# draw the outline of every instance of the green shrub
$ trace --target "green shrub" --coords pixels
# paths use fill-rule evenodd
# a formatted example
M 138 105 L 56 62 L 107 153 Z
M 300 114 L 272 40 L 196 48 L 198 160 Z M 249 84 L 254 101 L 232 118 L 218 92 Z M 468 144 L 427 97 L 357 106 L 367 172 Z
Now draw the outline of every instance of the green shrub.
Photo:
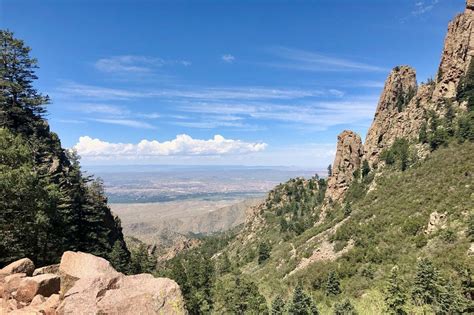
M 334 309 L 334 315 L 356 315 L 358 314 L 355 309 L 354 307 L 348 299 L 345 299 L 344 301 L 336 303 Z

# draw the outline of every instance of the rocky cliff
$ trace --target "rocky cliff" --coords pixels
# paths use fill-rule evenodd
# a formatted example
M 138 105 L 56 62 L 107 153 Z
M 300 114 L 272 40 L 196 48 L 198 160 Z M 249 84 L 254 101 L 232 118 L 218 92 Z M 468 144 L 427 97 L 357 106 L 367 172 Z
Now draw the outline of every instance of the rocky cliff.
M 376 109 L 374 119 L 367 133 L 363 147 L 363 153 L 359 155 L 354 150 L 361 149 L 362 145 L 358 146 L 357 136 L 353 132 L 345 131 L 338 137 L 338 148 L 334 162 L 332 175 L 328 179 L 328 188 L 326 192 L 326 200 L 341 201 L 348 186 L 353 179 L 353 171 L 359 167 L 365 158 L 372 168 L 380 162 L 380 155 L 384 149 L 388 148 L 399 138 L 417 141 L 422 125 L 430 121 L 430 113 L 443 118 L 448 111 L 448 107 L 452 108 L 454 114 L 465 111 L 467 102 L 457 99 L 460 83 L 467 73 L 474 55 L 474 0 L 467 0 L 465 12 L 459 15 L 449 24 L 439 67 L 436 79 L 418 86 L 415 70 L 408 66 L 397 66 L 390 73 L 386 81 Z M 355 141 L 353 145 L 348 145 L 351 141 Z
M 393 68 L 387 79 L 376 110 L 373 122 L 368 131 L 364 145 L 364 155 L 371 164 L 376 163 L 379 155 L 383 148 L 390 146 L 397 137 L 401 137 L 417 129 L 410 126 L 406 126 L 407 122 L 411 120 L 406 118 L 411 102 L 417 91 L 416 73 L 414 69 L 408 66 L 401 66 Z
M 326 197 L 331 199 L 333 201 L 340 201 L 353 179 L 353 172 L 360 168 L 363 154 L 363 148 L 360 136 L 351 131 L 346 130 L 338 135 L 338 140 L 336 154 L 334 162 L 332 165 L 331 175 L 328 180 L 328 187 L 326 193 Z
M 454 20 L 449 23 L 447 35 L 446 35 L 444 47 L 436 81 L 436 87 L 433 94 L 433 101 L 437 101 L 442 98 L 455 98 L 458 85 L 460 80 L 465 74 L 468 68 L 474 52 L 474 34 L 473 30 L 474 16 L 474 0 L 467 0 L 465 12 L 456 16 Z

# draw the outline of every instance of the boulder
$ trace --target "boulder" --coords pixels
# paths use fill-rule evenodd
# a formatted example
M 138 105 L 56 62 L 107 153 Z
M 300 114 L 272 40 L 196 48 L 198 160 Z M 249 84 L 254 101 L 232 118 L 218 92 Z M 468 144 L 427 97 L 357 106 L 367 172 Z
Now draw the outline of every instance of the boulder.
M 29 276 L 30 276 L 34 273 L 35 267 L 33 263 L 30 259 L 26 258 L 25 258 L 18 260 L 6 266 L 0 270 L 0 273 L 6 274 L 25 273 Z
M 447 218 L 447 213 L 439 213 L 435 211 L 430 214 L 430 218 L 429 219 L 428 224 L 425 230 L 425 234 L 431 234 L 435 232 L 440 229 L 444 229 L 446 227 L 445 225 Z
M 24 278 L 21 282 L 16 293 L 16 299 L 21 302 L 28 303 L 32 301 L 35 296 L 39 294 L 45 297 L 49 297 L 53 294 L 59 293 L 60 287 L 60 278 L 58 275 L 50 274 L 45 274 L 36 276 Z
M 155 278 L 149 274 L 141 274 L 139 275 L 127 276 L 123 277 L 118 289 L 107 291 L 103 297 L 98 303 L 99 310 L 104 313 L 130 314 L 136 312 L 140 314 L 185 314 L 185 309 L 184 304 L 180 289 L 176 282 L 170 279 L 164 278 Z
M 67 251 L 62 256 L 59 268 L 59 273 L 61 280 L 61 297 L 65 295 L 70 288 L 74 286 L 75 282 L 80 279 L 87 278 L 97 278 L 104 274 L 117 275 L 119 274 L 110 264 L 107 260 L 87 253 Z
M 5 292 L 10 294 L 16 291 L 20 285 L 21 281 L 26 277 L 26 273 L 16 273 L 5 277 L 4 282 L 4 288 Z
M 84 278 L 77 281 L 76 283 L 66 294 L 63 301 L 58 309 L 58 313 L 63 314 L 76 314 L 86 309 L 92 313 L 109 314 L 186 314 L 183 298 L 179 287 L 173 280 L 165 278 L 155 278 L 149 274 L 144 274 L 129 276 L 125 276 L 121 274 L 115 276 L 109 275 L 103 275 L 96 278 Z
M 48 315 L 55 315 L 57 314 L 56 310 L 58 307 L 60 303 L 60 298 L 59 294 L 53 294 L 43 303 L 36 308 L 43 312 L 43 314 Z
M 36 295 L 32 300 L 30 304 L 30 306 L 34 306 L 39 305 L 46 301 L 46 298 L 43 296 L 39 294 L 40 295 Z
M 55 265 L 50 265 L 35 269 L 32 275 L 34 276 L 44 274 L 58 274 L 59 276 L 59 264 L 53 264 Z
M 76 314 L 81 312 L 81 310 L 85 309 L 94 314 L 98 313 L 97 300 L 103 296 L 107 290 L 117 288 L 117 284 L 122 276 L 123 275 L 119 274 L 114 276 L 103 274 L 95 277 L 96 278 L 87 277 L 76 280 L 75 285 L 65 292 L 62 303 L 60 305 L 57 311 L 61 314 Z
M 56 310 L 60 302 L 59 294 L 54 294 L 49 297 L 39 304 L 33 304 L 34 299 L 29 306 L 24 307 L 20 309 L 9 312 L 9 315 L 30 315 L 34 314 L 43 315 L 56 315 L 58 314 Z M 83 315 L 83 310 L 79 313 Z

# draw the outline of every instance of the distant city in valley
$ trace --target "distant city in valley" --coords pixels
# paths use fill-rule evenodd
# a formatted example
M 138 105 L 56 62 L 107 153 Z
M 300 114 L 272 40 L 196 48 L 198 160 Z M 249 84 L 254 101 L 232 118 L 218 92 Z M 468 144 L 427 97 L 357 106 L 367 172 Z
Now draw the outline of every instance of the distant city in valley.
M 235 201 L 263 196 L 276 185 L 291 178 L 298 177 L 310 178 L 315 175 L 326 176 L 326 170 L 318 169 L 313 170 L 285 167 L 257 167 L 235 166 L 181 166 L 139 165 L 128 165 L 126 166 L 93 166 L 85 167 L 87 172 L 101 178 L 104 182 L 107 195 L 110 203 L 150 203 L 187 200 L 202 200 L 217 201 L 222 200 Z

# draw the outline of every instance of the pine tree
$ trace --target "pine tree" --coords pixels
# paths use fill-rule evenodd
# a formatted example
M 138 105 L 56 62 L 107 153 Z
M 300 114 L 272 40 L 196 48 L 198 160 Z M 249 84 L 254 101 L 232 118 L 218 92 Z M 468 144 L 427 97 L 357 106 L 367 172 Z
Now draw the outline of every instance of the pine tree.
M 114 243 L 114 244 L 111 251 L 108 256 L 108 259 L 115 269 L 120 272 L 124 273 L 128 273 L 130 270 L 130 253 L 124 249 L 124 247 L 122 243 L 118 240 Z
M 425 122 L 423 122 L 420 128 L 419 134 L 418 138 L 419 142 L 423 144 L 428 142 L 427 125 L 427 123 Z
M 352 211 L 350 203 L 346 203 L 343 210 L 344 212 L 344 216 L 347 217 L 351 214 Z
M 334 311 L 334 315 L 356 315 L 358 314 L 356 311 L 354 307 L 348 299 L 346 299 L 343 301 L 335 304 Z
M 0 30 L 0 129 L 6 133 L 0 134 L 2 145 L 13 146 L 8 149 L 4 147 L 0 148 L 0 155 L 10 155 L 10 160 L 0 159 L 0 185 L 5 185 L 3 192 L 4 196 L 0 217 L 0 265 L 26 256 L 31 258 L 37 266 L 58 262 L 64 250 L 80 250 L 107 257 L 117 239 L 123 246 L 123 250 L 127 252 L 119 222 L 112 215 L 100 184 L 84 176 L 81 172 L 77 155 L 63 149 L 58 136 L 49 130 L 48 124 L 43 117 L 46 111 L 45 107 L 49 102 L 49 98 L 41 94 L 32 86 L 36 78 L 37 61 L 29 56 L 30 49 L 21 40 L 14 38 L 12 32 Z M 6 246 L 7 239 L 11 245 Z M 16 161 L 10 165 L 8 161 Z M 12 137 L 6 134 L 11 133 Z
M 273 301 L 272 304 L 271 315 L 283 315 L 285 311 L 285 302 L 282 298 L 281 296 L 277 296 Z
M 131 273 L 135 274 L 144 273 L 153 273 L 155 269 L 156 265 L 156 261 L 154 257 L 148 253 L 148 250 L 146 245 L 142 243 L 131 251 L 131 265 L 130 269 Z
M 398 275 L 398 267 L 396 266 L 392 268 L 385 292 L 385 303 L 387 307 L 387 312 L 391 314 L 401 315 L 406 314 L 404 307 L 406 303 L 406 295 L 402 287 L 401 281 Z
M 327 282 L 326 285 L 326 294 L 329 295 L 337 295 L 341 293 L 340 285 L 338 276 L 337 276 L 336 272 L 332 271 L 331 271 L 328 276 Z
M 33 86 L 33 81 L 37 79 L 35 71 L 38 67 L 37 60 L 29 56 L 30 48 L 26 46 L 22 40 L 14 38 L 12 32 L 4 30 L 0 30 L 0 88 L 1 92 L 0 99 L 0 127 L 5 127 L 11 130 L 18 131 L 27 135 L 31 135 L 35 132 L 35 128 L 42 122 L 41 117 L 45 112 L 45 107 L 49 102 L 49 97 L 41 95 Z
M 436 314 L 460 314 L 464 312 L 466 305 L 465 299 L 456 287 L 450 282 L 446 282 L 442 279 L 439 279 L 441 283 L 438 284 L 438 293 L 434 303 L 433 308 Z
M 467 72 L 464 77 L 460 81 L 458 86 L 457 97 L 456 97 L 458 101 L 467 101 L 468 112 L 474 110 L 474 60 L 471 59 Z
M 331 177 L 332 175 L 332 166 L 330 163 L 327 168 L 328 173 L 328 177 Z
M 225 252 L 220 256 L 222 256 L 220 260 L 219 272 L 222 274 L 229 273 L 232 269 L 232 265 L 228 256 L 226 252 Z
M 426 304 L 432 304 L 435 300 L 438 294 L 438 288 L 439 274 L 437 269 L 433 265 L 431 261 L 426 258 L 422 258 L 417 265 L 415 278 L 412 293 L 412 297 L 415 302 L 419 305 Z
M 371 169 L 370 168 L 369 162 L 365 159 L 364 160 L 362 164 L 362 177 L 364 178 L 369 174 Z
M 316 306 L 312 300 L 310 296 L 305 293 L 301 284 L 298 284 L 295 289 L 293 294 L 292 301 L 287 312 L 292 315 L 315 315 L 319 314 Z
M 265 262 L 270 256 L 271 249 L 270 245 L 266 242 L 263 242 L 259 244 L 258 251 L 258 264 L 261 264 Z

